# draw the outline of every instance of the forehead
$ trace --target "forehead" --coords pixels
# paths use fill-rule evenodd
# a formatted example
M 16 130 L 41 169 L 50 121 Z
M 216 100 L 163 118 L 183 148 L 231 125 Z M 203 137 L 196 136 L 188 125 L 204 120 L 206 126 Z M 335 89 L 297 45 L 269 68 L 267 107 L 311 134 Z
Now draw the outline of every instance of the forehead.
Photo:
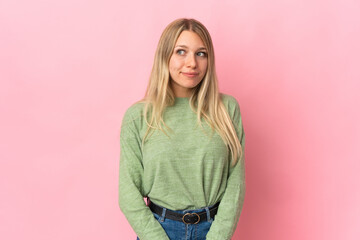
M 178 45 L 181 45 L 189 47 L 197 47 L 195 48 L 201 47 L 205 47 L 204 43 L 203 42 L 197 33 L 190 31 L 184 30 L 179 36 L 176 42 L 175 47 Z

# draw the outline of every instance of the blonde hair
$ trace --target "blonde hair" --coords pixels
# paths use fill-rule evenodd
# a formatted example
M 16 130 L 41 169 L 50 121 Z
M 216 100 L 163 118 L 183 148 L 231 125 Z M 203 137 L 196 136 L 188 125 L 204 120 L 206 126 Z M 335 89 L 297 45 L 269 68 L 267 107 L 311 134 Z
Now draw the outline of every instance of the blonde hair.
M 208 65 L 207 70 L 203 79 L 198 85 L 191 90 L 190 103 L 191 108 L 197 115 L 197 122 L 202 128 L 201 121 L 203 117 L 211 127 L 213 131 L 216 130 L 230 150 L 232 155 L 232 164 L 234 165 L 242 153 L 241 146 L 231 119 L 222 101 L 218 88 L 218 83 L 215 68 L 215 61 L 213 45 L 210 35 L 205 26 L 195 19 L 188 19 L 182 18 L 174 21 L 167 26 L 161 36 L 156 51 L 152 70 L 145 95 L 143 99 L 139 101 L 145 103 L 143 112 L 148 128 L 142 140 L 142 145 L 152 129 L 158 129 L 168 135 L 162 126 L 162 123 L 166 129 L 171 130 L 165 123 L 163 119 L 163 112 L 167 106 L 172 106 L 175 101 L 175 96 L 170 86 L 169 62 L 173 52 L 175 44 L 180 34 L 185 30 L 195 32 L 202 40 L 207 50 Z

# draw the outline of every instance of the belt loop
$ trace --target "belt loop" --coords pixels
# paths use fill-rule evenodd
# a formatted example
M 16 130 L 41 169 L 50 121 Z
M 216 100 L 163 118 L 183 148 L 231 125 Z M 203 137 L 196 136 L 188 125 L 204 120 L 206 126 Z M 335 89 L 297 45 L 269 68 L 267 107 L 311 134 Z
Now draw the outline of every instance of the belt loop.
M 162 214 L 159 219 L 159 221 L 163 222 L 165 220 L 166 208 L 163 208 L 162 210 Z
M 210 212 L 208 207 L 205 207 L 206 212 L 207 216 L 207 221 L 210 222 L 211 221 Z

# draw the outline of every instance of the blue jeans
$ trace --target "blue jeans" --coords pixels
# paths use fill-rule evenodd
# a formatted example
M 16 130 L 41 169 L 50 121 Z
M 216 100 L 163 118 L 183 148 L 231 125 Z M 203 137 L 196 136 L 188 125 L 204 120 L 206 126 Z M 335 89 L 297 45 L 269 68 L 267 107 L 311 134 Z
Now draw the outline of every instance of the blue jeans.
M 183 213 L 189 213 L 200 212 L 206 209 L 207 215 L 207 220 L 199 222 L 198 224 L 186 224 L 182 222 L 169 219 L 165 218 L 166 208 L 164 208 L 161 216 L 153 212 L 154 217 L 156 218 L 163 228 L 168 236 L 170 240 L 205 240 L 208 232 L 214 219 L 210 217 L 209 208 L 213 206 L 208 206 L 210 207 L 206 207 L 194 210 L 179 210 L 174 212 Z M 138 238 L 137 236 L 137 240 L 141 240 Z

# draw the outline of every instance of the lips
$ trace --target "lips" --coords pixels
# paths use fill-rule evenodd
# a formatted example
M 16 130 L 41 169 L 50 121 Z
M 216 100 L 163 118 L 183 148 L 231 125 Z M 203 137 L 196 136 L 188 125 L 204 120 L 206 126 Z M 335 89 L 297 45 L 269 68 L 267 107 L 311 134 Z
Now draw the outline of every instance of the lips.
M 195 72 L 182 72 L 182 74 L 188 77 L 195 77 L 199 75 L 199 73 Z

